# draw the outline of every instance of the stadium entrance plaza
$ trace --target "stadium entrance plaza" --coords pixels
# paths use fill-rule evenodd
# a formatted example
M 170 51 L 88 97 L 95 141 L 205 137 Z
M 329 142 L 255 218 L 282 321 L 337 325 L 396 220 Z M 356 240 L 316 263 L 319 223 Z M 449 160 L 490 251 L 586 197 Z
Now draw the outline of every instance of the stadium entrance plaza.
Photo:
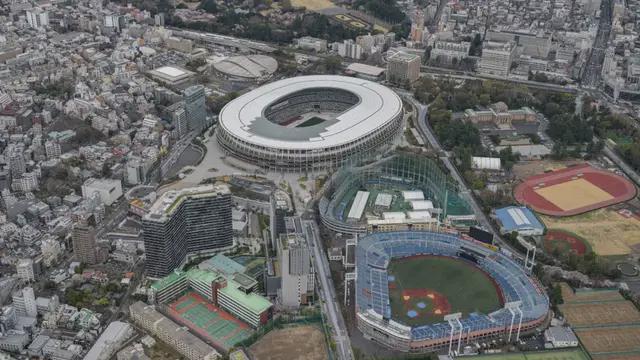
M 292 188 L 293 194 L 298 194 L 299 200 L 305 199 L 310 195 L 309 191 L 312 187 L 314 182 L 312 177 L 309 177 L 304 185 L 307 189 L 303 189 L 298 180 L 306 174 L 294 173 L 272 172 L 266 172 L 265 170 L 224 153 L 218 144 L 215 133 L 210 136 L 207 130 L 203 142 L 206 147 L 206 153 L 201 163 L 195 166 L 187 166 L 181 170 L 185 177 L 162 187 L 159 191 L 161 193 L 174 189 L 180 189 L 199 185 L 203 181 L 212 178 L 227 175 L 252 175 L 265 177 L 278 184 L 285 180 Z M 190 172 L 186 173 L 188 169 Z

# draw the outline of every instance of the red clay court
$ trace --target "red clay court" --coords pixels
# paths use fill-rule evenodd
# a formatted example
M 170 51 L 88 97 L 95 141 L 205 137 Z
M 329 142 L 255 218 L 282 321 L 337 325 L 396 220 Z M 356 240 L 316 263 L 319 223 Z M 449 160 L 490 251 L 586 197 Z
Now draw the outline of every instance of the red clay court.
M 623 177 L 607 171 L 596 169 L 587 164 L 582 164 L 551 172 L 532 176 L 526 179 L 514 189 L 514 197 L 518 202 L 531 208 L 538 213 L 559 217 L 576 215 L 604 207 L 630 200 L 636 196 L 636 188 L 633 183 Z
M 574 234 L 562 230 L 552 229 L 545 234 L 544 241 L 545 247 L 547 251 L 551 251 L 556 247 L 562 251 L 566 251 L 570 250 L 575 252 L 578 255 L 583 255 L 591 250 L 585 241 Z

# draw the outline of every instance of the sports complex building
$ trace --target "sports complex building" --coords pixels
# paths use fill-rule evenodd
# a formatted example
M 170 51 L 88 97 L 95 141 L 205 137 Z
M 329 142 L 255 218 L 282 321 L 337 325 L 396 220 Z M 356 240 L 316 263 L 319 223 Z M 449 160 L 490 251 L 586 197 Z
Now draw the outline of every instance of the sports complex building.
M 470 240 L 465 240 L 455 235 L 431 232 L 406 231 L 374 233 L 361 238 L 357 245 L 356 252 L 355 296 L 357 325 L 364 336 L 389 348 L 407 352 L 445 352 L 460 351 L 461 347 L 501 337 L 509 341 L 546 324 L 549 311 L 549 300 L 542 286 L 533 278 L 527 275 L 521 266 L 492 246 Z M 415 284 L 424 284 L 430 277 L 439 277 L 452 280 L 434 282 L 431 288 L 410 288 L 415 273 L 430 272 L 428 277 L 420 277 Z M 404 272 L 393 272 L 402 262 L 417 260 Z M 427 261 L 436 262 L 448 262 L 448 271 L 428 265 Z M 462 279 L 453 279 L 456 272 L 464 275 Z M 483 289 L 477 288 L 479 281 L 487 284 Z M 493 297 L 492 302 L 483 302 L 485 297 Z M 425 270 L 414 266 L 428 266 Z
M 206 342 L 224 351 L 228 351 L 238 343 L 247 339 L 254 333 L 254 329 L 263 326 L 272 317 L 273 303 L 257 293 L 258 282 L 246 274 L 234 271 L 231 267 L 224 268 L 193 268 L 187 271 L 176 270 L 169 275 L 155 282 L 151 287 L 150 301 L 155 304 L 162 313 L 177 323 L 187 327 Z M 224 264 L 219 260 L 218 265 Z
M 341 76 L 319 75 L 289 78 L 264 85 L 229 102 L 220 112 L 217 140 L 224 151 L 247 162 L 269 169 L 289 171 L 323 171 L 341 166 L 347 159 L 372 156 L 382 153 L 401 130 L 403 113 L 402 102 L 399 96 L 389 88 L 366 80 Z
M 369 232 L 397 230 L 435 230 L 442 223 L 462 228 L 475 224 L 475 215 L 466 200 L 461 196 L 455 183 L 448 175 L 443 172 L 435 161 L 425 156 L 407 153 L 395 153 L 394 155 L 374 163 L 360 167 L 346 166 L 334 173 L 325 185 L 323 197 L 319 201 L 319 212 L 323 224 L 333 231 L 351 234 L 363 234 Z

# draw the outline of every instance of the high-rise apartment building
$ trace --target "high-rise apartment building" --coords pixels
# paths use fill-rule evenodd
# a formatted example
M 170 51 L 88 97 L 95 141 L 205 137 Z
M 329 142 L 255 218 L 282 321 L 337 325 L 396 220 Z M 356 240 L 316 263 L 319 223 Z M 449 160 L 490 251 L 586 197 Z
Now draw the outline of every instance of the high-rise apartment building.
M 88 264 L 98 264 L 98 251 L 96 243 L 96 238 L 95 221 L 93 216 L 88 217 L 88 218 L 81 220 L 75 224 L 72 230 L 72 238 L 74 255 L 76 260 Z
M 189 130 L 202 130 L 206 125 L 206 114 L 205 91 L 202 85 L 189 86 L 184 92 L 185 112 Z
M 186 112 L 183 106 L 179 106 L 172 114 L 172 121 L 175 128 L 177 134 L 180 139 L 188 133 L 188 126 Z
M 186 189 L 169 191 L 158 198 L 150 210 L 143 218 L 144 239 L 146 254 L 146 267 L 147 275 L 151 277 L 164 277 L 183 264 L 188 256 L 197 256 L 224 250 L 233 246 L 232 227 L 232 200 L 230 191 L 226 185 L 206 185 Z
M 49 24 L 49 19 L 48 12 L 43 10 L 39 8 L 34 8 L 26 11 L 26 19 L 28 23 L 32 28 L 36 29 L 48 26 Z
M 418 80 L 420 76 L 421 57 L 417 55 L 401 52 L 397 52 L 389 57 L 387 71 L 387 80 L 393 83 L 402 85 L 411 84 Z
M 22 150 L 19 148 L 15 147 L 9 151 L 9 162 L 11 174 L 12 178 L 16 179 L 21 177 L 25 173 L 26 169 L 26 164 Z

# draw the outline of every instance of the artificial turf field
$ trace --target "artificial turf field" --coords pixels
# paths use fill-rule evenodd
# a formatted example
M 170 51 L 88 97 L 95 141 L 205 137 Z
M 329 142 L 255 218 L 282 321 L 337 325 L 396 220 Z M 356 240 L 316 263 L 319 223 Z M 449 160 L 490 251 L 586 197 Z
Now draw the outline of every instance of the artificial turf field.
M 476 356 L 475 359 L 480 360 L 587 360 L 590 358 L 580 349 L 575 349 L 571 350 L 556 350 L 536 352 L 518 353 L 513 353 L 489 355 Z
M 410 326 L 416 326 L 443 321 L 444 314 L 460 312 L 465 316 L 473 312 L 489 313 L 501 307 L 503 302 L 500 293 L 492 279 L 485 273 L 470 262 L 464 260 L 445 257 L 431 256 L 414 256 L 406 258 L 393 259 L 388 267 L 389 283 L 389 298 L 393 319 Z

